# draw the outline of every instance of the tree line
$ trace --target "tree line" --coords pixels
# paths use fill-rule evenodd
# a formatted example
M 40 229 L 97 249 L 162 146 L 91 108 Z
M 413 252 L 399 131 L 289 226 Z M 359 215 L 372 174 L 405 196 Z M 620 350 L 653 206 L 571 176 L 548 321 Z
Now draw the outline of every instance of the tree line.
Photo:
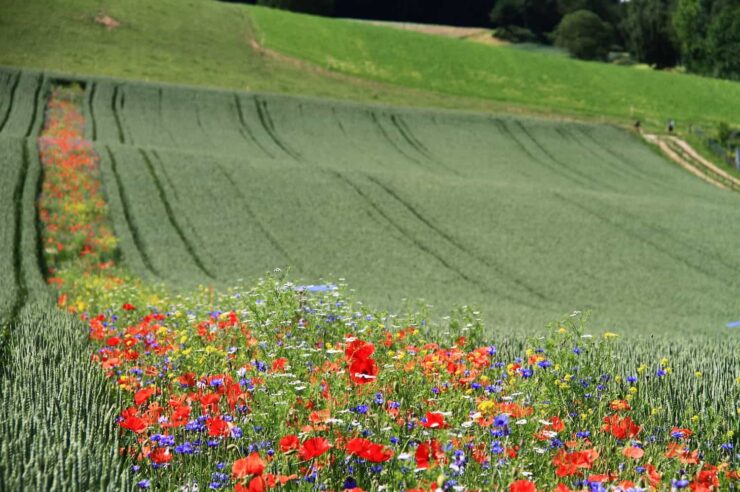
M 693 73 L 736 80 L 740 80 L 740 0 L 435 0 L 235 0 L 300 12 L 337 17 L 496 28 L 496 36 L 512 42 L 529 42 L 554 45 L 564 48 L 577 58 L 595 60 L 607 60 L 610 54 L 628 52 L 631 60 L 661 68 L 680 66 Z

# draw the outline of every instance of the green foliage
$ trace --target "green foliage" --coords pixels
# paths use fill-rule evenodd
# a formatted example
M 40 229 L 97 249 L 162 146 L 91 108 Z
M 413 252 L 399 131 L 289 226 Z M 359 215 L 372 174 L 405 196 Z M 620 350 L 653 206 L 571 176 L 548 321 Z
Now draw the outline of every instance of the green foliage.
M 740 5 L 733 1 L 717 0 L 702 2 L 698 0 L 679 0 L 673 18 L 673 24 L 681 44 L 681 58 L 687 69 L 693 72 L 740 81 L 740 62 L 737 54 L 740 49 Z
M 624 23 L 624 30 L 626 34 L 628 48 L 638 61 L 654 65 L 658 68 L 672 67 L 677 64 L 679 57 L 679 49 L 678 40 L 671 20 L 676 0 L 632 0 L 628 4 L 626 17 Z
M 726 146 L 729 140 L 732 133 L 732 128 L 725 122 L 719 122 L 717 130 L 717 139 L 722 146 Z
M 546 40 L 546 34 L 552 31 L 557 25 L 560 19 L 557 0 L 498 0 L 495 4 L 490 16 L 492 23 L 497 27 L 519 26 L 532 32 L 542 41 Z
M 555 45 L 567 49 L 574 57 L 589 60 L 606 60 L 613 38 L 613 32 L 611 26 L 600 19 L 598 15 L 588 10 L 578 10 L 565 16 L 555 32 Z
M 725 0 L 717 0 L 712 11 L 712 20 L 708 28 L 706 40 L 709 59 L 712 66 L 710 73 L 715 76 L 735 80 L 740 80 L 740 27 L 740 5 L 737 1 Z

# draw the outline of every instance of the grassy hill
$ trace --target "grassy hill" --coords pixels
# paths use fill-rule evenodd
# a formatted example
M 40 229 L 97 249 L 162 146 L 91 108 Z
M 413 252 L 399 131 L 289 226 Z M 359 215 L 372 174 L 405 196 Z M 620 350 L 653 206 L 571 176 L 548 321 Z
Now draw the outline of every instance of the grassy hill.
M 231 284 L 238 278 L 251 279 L 275 267 L 293 267 L 293 277 L 314 283 L 329 275 L 341 275 L 374 306 L 397 307 L 402 298 L 425 297 L 439 315 L 462 302 L 481 306 L 495 325 L 515 328 L 539 325 L 574 309 L 593 309 L 599 327 L 666 330 L 719 330 L 737 315 L 733 310 L 740 268 L 733 226 L 739 220 L 738 195 L 713 188 L 663 160 L 630 133 L 607 126 L 349 104 L 312 99 L 176 88 L 106 79 L 87 79 L 88 133 L 102 157 L 105 182 L 125 260 L 137 273 L 179 287 L 200 283 Z
M 207 0 L 107 1 L 86 0 L 21 2 L 0 0 L 0 64 L 176 83 L 275 92 L 283 92 L 410 105 L 511 112 L 531 112 L 624 122 L 640 117 L 646 123 L 660 127 L 668 117 L 683 123 L 709 123 L 719 121 L 740 123 L 740 84 L 698 77 L 582 62 L 508 47 L 492 46 L 346 21 L 327 19 Z M 120 22 L 120 26 L 110 30 L 94 20 L 103 13 Z

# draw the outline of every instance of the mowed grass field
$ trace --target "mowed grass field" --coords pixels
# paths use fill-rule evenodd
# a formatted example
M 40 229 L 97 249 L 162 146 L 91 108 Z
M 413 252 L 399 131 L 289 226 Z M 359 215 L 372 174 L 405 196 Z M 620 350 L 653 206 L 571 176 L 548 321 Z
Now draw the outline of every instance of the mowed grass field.
M 107 1 L 84 0 L 19 2 L 0 0 L 0 64 L 76 73 L 235 89 L 288 93 L 417 106 L 559 115 L 628 124 L 639 118 L 646 127 L 663 128 L 668 119 L 676 119 L 681 130 L 691 123 L 713 128 L 718 121 L 740 124 L 740 84 L 688 75 L 585 62 L 504 46 L 493 46 L 341 20 L 323 18 L 209 0 Z M 107 14 L 121 24 L 109 30 L 94 19 Z
M 740 211 L 736 194 L 715 189 L 662 159 L 636 137 L 616 127 L 338 103 L 310 99 L 178 88 L 91 78 L 86 82 L 87 132 L 101 155 L 106 189 L 125 261 L 138 273 L 178 288 L 199 284 L 230 285 L 240 278 L 251 280 L 276 267 L 291 267 L 291 277 L 310 283 L 341 276 L 373 306 L 396 309 L 403 299 L 424 298 L 438 317 L 460 304 L 479 305 L 494 329 L 527 329 L 576 310 L 591 310 L 598 329 L 663 332 L 719 332 L 736 317 L 740 252 L 733 247 Z M 18 76 L 8 71 L 5 76 L 11 85 Z

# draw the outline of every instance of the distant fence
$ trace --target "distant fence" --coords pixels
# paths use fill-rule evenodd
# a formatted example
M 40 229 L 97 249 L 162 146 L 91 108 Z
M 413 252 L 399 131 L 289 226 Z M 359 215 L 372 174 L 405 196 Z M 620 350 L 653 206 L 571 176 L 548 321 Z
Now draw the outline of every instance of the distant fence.
M 734 153 L 732 147 L 728 148 L 722 146 L 720 142 L 713 138 L 708 136 L 700 127 L 693 127 L 693 132 L 697 137 L 701 138 L 711 151 L 716 155 L 725 161 L 728 165 L 733 166 L 736 170 L 740 171 L 740 146 L 734 146 Z M 731 141 L 740 138 L 740 132 L 734 132 L 731 136 Z

